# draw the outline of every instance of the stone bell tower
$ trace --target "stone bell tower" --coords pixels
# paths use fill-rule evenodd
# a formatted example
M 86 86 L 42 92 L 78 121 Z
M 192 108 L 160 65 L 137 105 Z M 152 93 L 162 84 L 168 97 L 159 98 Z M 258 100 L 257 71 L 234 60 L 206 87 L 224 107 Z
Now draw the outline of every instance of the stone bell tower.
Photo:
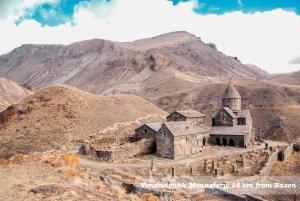
M 237 90 L 234 86 L 231 81 L 230 82 L 224 93 L 224 95 L 222 97 L 222 107 L 228 107 L 235 113 L 237 113 L 241 111 L 241 97 Z

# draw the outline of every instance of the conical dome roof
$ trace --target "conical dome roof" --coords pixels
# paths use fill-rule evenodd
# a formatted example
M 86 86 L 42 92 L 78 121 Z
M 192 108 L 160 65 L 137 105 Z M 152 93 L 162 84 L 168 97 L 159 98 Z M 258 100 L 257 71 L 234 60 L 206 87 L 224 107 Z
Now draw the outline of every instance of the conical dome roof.
M 241 99 L 241 97 L 237 90 L 231 82 L 230 82 L 222 98 L 225 99 Z

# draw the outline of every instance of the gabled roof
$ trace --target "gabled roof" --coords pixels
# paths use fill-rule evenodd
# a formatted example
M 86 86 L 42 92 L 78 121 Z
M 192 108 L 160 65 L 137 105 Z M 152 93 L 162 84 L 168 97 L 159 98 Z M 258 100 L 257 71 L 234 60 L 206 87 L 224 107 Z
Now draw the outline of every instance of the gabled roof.
M 234 86 L 231 81 L 230 82 L 224 93 L 222 97 L 222 99 L 241 99 L 241 97 L 237 90 Z
M 250 133 L 251 131 L 250 127 L 247 125 L 238 125 L 234 126 L 216 126 L 212 127 L 212 130 L 211 135 L 246 135 Z
M 144 126 L 146 126 L 155 131 L 158 132 L 159 129 L 161 128 L 162 124 L 161 122 L 157 122 L 155 123 L 148 123 L 144 124 L 136 129 L 134 130 L 137 130 L 143 127 Z
M 157 131 L 161 128 L 162 124 L 161 122 L 156 122 L 158 123 L 146 123 L 145 125 L 157 132 L 159 132 Z
M 229 107 L 223 107 L 223 108 L 232 118 L 236 118 L 236 116 L 233 112 Z
M 182 122 L 165 122 L 164 124 L 174 137 L 175 136 L 181 136 L 195 134 L 205 133 L 210 131 L 209 129 L 203 126 L 195 125 L 194 125 L 190 123 L 185 121 L 180 121 Z
M 191 117 L 195 118 L 199 117 L 203 117 L 207 116 L 198 111 L 194 110 L 179 110 L 181 111 L 176 111 L 170 114 L 168 117 L 174 114 L 174 113 L 178 113 L 186 117 L 190 117 L 191 119 Z
M 251 115 L 249 109 L 244 109 L 246 110 L 243 110 L 239 112 L 238 111 L 237 118 L 250 118 Z

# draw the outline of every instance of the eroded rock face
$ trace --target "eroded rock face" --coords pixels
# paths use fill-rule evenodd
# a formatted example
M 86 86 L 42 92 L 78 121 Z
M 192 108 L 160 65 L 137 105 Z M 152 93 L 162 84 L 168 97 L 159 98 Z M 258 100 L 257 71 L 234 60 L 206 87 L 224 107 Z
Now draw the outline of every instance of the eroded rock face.
M 169 61 L 169 60 L 161 56 L 157 55 L 155 55 L 151 54 L 150 56 L 151 66 L 150 64 L 151 70 L 156 71 L 157 71 L 164 67 L 168 66 L 170 62 Z

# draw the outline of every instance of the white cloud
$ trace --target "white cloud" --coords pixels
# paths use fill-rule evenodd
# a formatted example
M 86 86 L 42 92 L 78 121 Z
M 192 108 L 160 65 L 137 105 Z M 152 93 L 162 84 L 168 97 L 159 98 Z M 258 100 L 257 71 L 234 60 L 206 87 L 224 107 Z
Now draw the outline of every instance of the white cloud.
M 67 44 L 72 42 L 94 38 L 101 38 L 119 41 L 129 41 L 146 37 L 150 37 L 172 31 L 183 30 L 193 33 L 199 36 L 206 42 L 212 42 L 216 44 L 218 49 L 229 55 L 236 56 L 245 63 L 252 63 L 272 73 L 300 70 L 300 66 L 288 64 L 290 60 L 300 53 L 300 17 L 293 13 L 281 10 L 276 10 L 268 12 L 251 14 L 245 14 L 238 12 L 228 14 L 220 16 L 212 15 L 198 15 L 192 11 L 193 3 L 182 3 L 174 7 L 171 2 L 159 0 L 116 0 L 111 4 L 104 4 L 96 1 L 92 4 L 80 4 L 76 10 L 74 17 L 76 23 L 75 27 L 68 24 L 55 27 L 42 27 L 35 21 L 26 21 L 17 26 L 14 23 L 16 16 L 11 15 L 0 22 L 0 30 L 1 34 L 0 41 L 0 53 L 4 53 L 16 47 L 25 43 L 58 43 Z

